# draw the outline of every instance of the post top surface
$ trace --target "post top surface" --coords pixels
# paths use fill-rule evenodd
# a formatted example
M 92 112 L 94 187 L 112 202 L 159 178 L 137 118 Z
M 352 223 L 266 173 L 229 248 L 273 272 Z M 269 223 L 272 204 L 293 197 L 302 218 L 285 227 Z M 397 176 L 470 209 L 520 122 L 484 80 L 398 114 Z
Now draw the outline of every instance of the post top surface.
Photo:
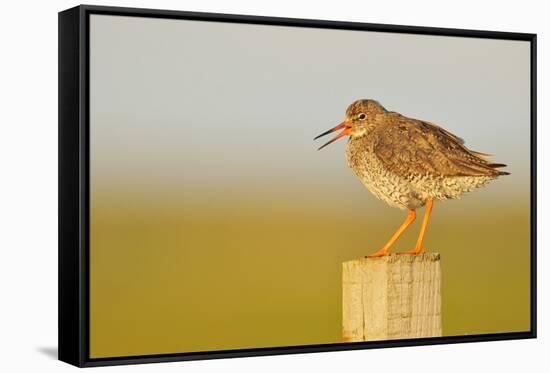
M 396 254 L 388 255 L 380 257 L 364 257 L 344 262 L 345 263 L 351 263 L 353 262 L 366 264 L 385 263 L 403 263 L 422 262 L 426 262 L 428 261 L 433 262 L 440 261 L 440 253 L 430 252 L 428 253 L 421 253 L 416 255 L 408 254 L 400 255 Z

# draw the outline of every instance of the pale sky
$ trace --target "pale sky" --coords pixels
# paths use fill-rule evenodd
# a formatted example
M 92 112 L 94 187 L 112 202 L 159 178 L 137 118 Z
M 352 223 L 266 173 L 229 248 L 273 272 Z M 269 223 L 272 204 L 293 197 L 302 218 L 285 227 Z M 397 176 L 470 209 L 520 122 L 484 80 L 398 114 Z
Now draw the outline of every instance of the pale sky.
M 91 110 L 91 140 L 92 184 L 99 188 L 121 187 L 139 189 L 217 188 L 221 190 L 286 189 L 301 192 L 314 189 L 324 195 L 323 188 L 333 189 L 356 183 L 344 160 L 345 139 L 317 153 L 313 137 L 341 121 L 347 105 L 359 98 L 375 98 L 389 110 L 436 123 L 465 139 L 467 147 L 496 155 L 493 161 L 507 164 L 512 175 L 491 187 L 504 193 L 526 193 L 529 179 L 530 62 L 529 42 L 483 39 L 208 22 L 131 17 L 91 15 Z

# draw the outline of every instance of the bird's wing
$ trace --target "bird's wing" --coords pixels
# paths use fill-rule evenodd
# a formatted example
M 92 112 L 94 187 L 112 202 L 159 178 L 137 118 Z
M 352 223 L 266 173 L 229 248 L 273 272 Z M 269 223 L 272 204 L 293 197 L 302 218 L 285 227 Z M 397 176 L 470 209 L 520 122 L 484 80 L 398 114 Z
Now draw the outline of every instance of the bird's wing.
M 376 156 L 388 169 L 402 177 L 406 177 L 412 174 L 422 176 L 496 176 L 507 173 L 499 171 L 497 168 L 506 166 L 502 164 L 490 163 L 481 153 L 472 151 L 465 147 L 462 139 L 434 124 L 406 117 L 396 113 L 391 113 L 385 118 L 390 119 L 384 124 L 377 126 L 371 135 Z

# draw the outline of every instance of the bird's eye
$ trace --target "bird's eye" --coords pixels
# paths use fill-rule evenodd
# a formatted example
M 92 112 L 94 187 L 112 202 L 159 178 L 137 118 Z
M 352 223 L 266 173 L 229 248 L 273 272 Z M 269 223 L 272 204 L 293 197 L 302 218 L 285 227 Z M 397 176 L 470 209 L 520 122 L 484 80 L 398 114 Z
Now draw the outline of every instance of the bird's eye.
M 364 113 L 360 113 L 358 116 L 359 121 L 360 120 L 362 120 L 366 119 L 366 114 Z

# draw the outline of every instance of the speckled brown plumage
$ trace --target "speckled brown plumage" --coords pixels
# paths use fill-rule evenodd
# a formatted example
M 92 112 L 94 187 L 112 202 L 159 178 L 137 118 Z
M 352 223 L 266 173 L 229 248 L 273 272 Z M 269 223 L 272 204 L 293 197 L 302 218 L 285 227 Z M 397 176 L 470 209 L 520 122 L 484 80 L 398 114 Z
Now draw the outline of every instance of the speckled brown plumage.
M 388 111 L 375 100 L 357 100 L 347 108 L 345 119 L 340 125 L 320 135 L 319 137 L 339 129 L 344 130 L 321 148 L 346 135 L 350 136 L 346 151 L 348 165 L 365 186 L 376 196 L 392 206 L 413 211 L 430 201 L 430 212 L 432 201 L 458 198 L 463 194 L 484 185 L 489 181 L 509 173 L 498 170 L 505 164 L 490 163 L 486 154 L 467 149 L 461 138 L 434 124 L 421 120 L 406 117 L 396 112 Z M 414 220 L 413 213 L 410 219 Z

